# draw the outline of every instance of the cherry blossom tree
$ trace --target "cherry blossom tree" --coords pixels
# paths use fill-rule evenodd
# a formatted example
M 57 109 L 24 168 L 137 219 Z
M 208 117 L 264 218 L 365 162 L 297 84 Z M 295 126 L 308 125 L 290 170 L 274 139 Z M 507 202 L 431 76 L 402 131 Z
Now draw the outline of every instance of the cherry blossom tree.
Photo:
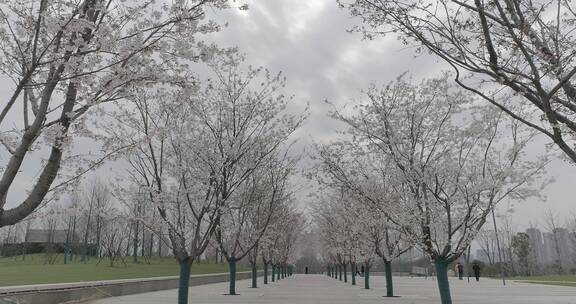
M 36 209 L 49 193 L 54 193 L 88 170 L 100 164 L 103 158 L 71 153 L 74 140 L 83 137 L 98 138 L 98 126 L 89 120 L 100 112 L 102 104 L 119 103 L 129 94 L 125 87 L 157 81 L 161 71 L 170 71 L 178 67 L 171 55 L 176 54 L 189 60 L 196 60 L 201 57 L 203 44 L 195 39 L 197 33 L 206 33 L 219 29 L 213 22 L 203 21 L 206 7 L 221 8 L 227 6 L 226 0 L 197 0 L 156 3 L 152 1 L 137 1 L 95 0 L 75 1 L 65 0 L 15 1 L 0 2 L 0 74 L 13 82 L 9 95 L 0 112 L 1 133 L 0 142 L 7 157 L 0 166 L 0 226 L 11 225 L 23 219 Z M 33 180 L 23 201 L 7 204 L 12 187 L 22 174 L 22 164 L 32 156 L 41 160 L 35 166 L 39 176 Z M 104 156 L 116 154 L 117 150 L 104 149 Z
M 300 236 L 303 232 L 305 223 L 304 216 L 298 212 L 295 206 L 295 199 L 291 196 L 287 199 L 282 201 L 276 208 L 271 217 L 268 225 L 264 233 L 257 244 L 248 255 L 249 262 L 252 268 L 252 288 L 256 287 L 258 260 L 261 259 L 264 269 L 264 284 L 268 284 L 269 265 L 275 269 L 273 275 L 276 275 L 276 266 L 281 260 L 285 263 L 294 258 L 296 246 Z
M 285 215 L 289 214 L 289 205 L 282 205 L 278 207 L 284 210 L 276 212 L 260 241 L 259 246 L 260 255 L 264 269 L 264 284 L 269 284 L 268 275 L 268 267 L 271 267 L 271 274 L 270 278 L 272 282 L 275 282 L 280 270 L 280 266 L 283 255 L 281 251 L 284 233 L 288 230 L 290 225 L 286 220 L 291 217 Z
M 219 50 L 211 57 L 206 59 L 207 75 L 201 79 L 185 70 L 166 81 L 147 88 L 134 87 L 130 100 L 134 106 L 121 109 L 118 122 L 105 129 L 109 140 L 133 147 L 126 156 L 131 168 L 127 171 L 132 187 L 122 187 L 125 202 L 137 200 L 156 209 L 155 213 L 133 214 L 134 218 L 161 238 L 166 235 L 171 248 L 180 265 L 179 303 L 187 303 L 190 266 L 204 251 L 217 232 L 223 238 L 229 234 L 231 214 L 254 210 L 267 211 L 283 196 L 284 178 L 289 170 L 277 156 L 282 146 L 306 117 L 289 114 L 284 110 L 290 98 L 280 93 L 285 80 L 280 74 L 272 75 L 263 69 L 243 68 L 243 58 L 234 50 Z M 242 247 L 242 254 L 228 248 L 230 262 L 250 251 L 249 247 Z M 270 208 L 240 208 L 263 201 L 270 203 Z M 260 199 L 255 202 L 242 200 L 251 191 Z
M 268 165 L 264 165 L 261 170 L 256 171 L 231 198 L 228 206 L 220 211 L 218 218 L 218 225 L 215 232 L 215 238 L 225 259 L 228 263 L 230 276 L 229 285 L 229 295 L 236 295 L 236 263 L 252 253 L 250 260 L 253 274 L 252 280 L 254 289 L 256 287 L 255 283 L 257 273 L 256 264 L 260 241 L 265 233 L 272 219 L 276 219 L 275 214 L 282 210 L 279 205 L 289 198 L 287 182 L 292 169 L 283 164 L 273 162 Z
M 278 250 L 277 251 L 278 255 L 277 259 L 282 266 L 283 264 L 284 277 L 288 276 L 292 274 L 292 268 L 297 258 L 298 252 L 298 246 L 307 224 L 306 218 L 303 213 L 299 212 L 293 204 L 283 213 L 284 215 L 281 222 L 282 232 L 279 236 Z
M 324 193 L 324 195 L 319 197 L 318 201 L 314 207 L 315 224 L 318 226 L 320 237 L 322 243 L 323 251 L 327 258 L 332 269 L 333 277 L 341 280 L 342 279 L 340 266 L 343 262 L 343 256 L 345 255 L 344 244 L 346 241 L 342 236 L 342 232 L 345 228 L 342 228 L 341 217 L 337 216 L 336 212 L 338 205 L 334 204 L 333 201 L 338 198 L 333 193 Z
M 243 58 L 236 53 L 229 53 L 224 56 L 216 56 L 209 64 L 214 76 L 200 94 L 198 102 L 204 102 L 197 109 L 200 123 L 207 128 L 207 137 L 212 141 L 211 154 L 205 157 L 218 160 L 218 165 L 214 171 L 215 180 L 214 187 L 222 202 L 227 202 L 232 208 L 219 208 L 217 223 L 216 238 L 222 253 L 229 263 L 231 275 L 235 272 L 236 262 L 246 256 L 258 242 L 267 227 L 274 206 L 288 194 L 287 179 L 292 173 L 294 160 L 281 150 L 289 150 L 289 138 L 300 126 L 307 116 L 307 109 L 300 113 L 290 113 L 286 108 L 293 99 L 282 92 L 286 82 L 281 73 L 273 74 L 262 68 L 243 67 Z M 250 227 L 248 217 L 243 217 L 243 213 L 256 210 L 252 216 L 265 218 L 264 225 Z M 230 294 L 235 294 L 235 281 L 230 279 Z M 253 189 L 257 195 L 254 201 L 246 200 Z M 229 229 L 237 230 L 234 235 Z M 268 178 L 267 182 L 263 180 L 264 176 Z M 230 226 L 232 222 L 237 226 Z
M 576 46 L 572 31 L 576 17 L 573 4 L 567 1 L 534 1 L 506 0 L 485 1 L 477 0 L 412 0 L 408 1 L 390 0 L 338 0 L 339 4 L 361 20 L 364 25 L 355 28 L 370 39 L 389 34 L 397 36 L 404 44 L 416 46 L 419 52 L 428 51 L 453 67 L 456 82 L 460 85 L 519 121 L 549 138 L 572 162 L 576 161 L 575 135 L 576 129 L 576 91 L 573 78 L 576 73 L 576 62 L 573 57 Z
M 168 244 L 180 266 L 180 279 L 178 295 L 178 303 L 187 303 L 190 272 L 191 265 L 205 250 L 216 228 L 219 208 L 223 207 L 225 203 L 220 199 L 219 194 L 214 188 L 215 181 L 214 172 L 218 163 L 210 159 L 211 147 L 201 144 L 209 144 L 206 129 L 197 122 L 195 104 L 191 102 L 190 87 L 184 83 L 179 83 L 173 86 L 157 86 L 144 90 L 137 88 L 131 100 L 133 107 L 127 108 L 121 113 L 119 123 L 111 126 L 107 131 L 111 140 L 123 140 L 124 144 L 134 147 L 125 155 L 130 167 L 127 173 L 130 186 L 118 181 L 117 195 L 128 208 L 130 219 L 162 237 L 160 241 Z M 136 243 L 139 231 L 133 231 Z M 154 212 L 143 212 L 153 206 Z M 139 245 L 134 243 L 134 255 Z
M 346 193 L 347 200 L 338 200 L 346 206 L 348 222 L 353 235 L 349 237 L 351 243 L 355 243 L 351 248 L 352 281 L 355 285 L 355 272 L 356 266 L 354 249 L 367 247 L 374 248 L 375 254 L 383 260 L 385 268 L 387 292 L 388 297 L 394 297 L 391 261 L 412 248 L 412 243 L 403 231 L 403 223 L 393 211 L 398 200 L 395 196 L 394 189 L 390 187 L 395 178 L 387 167 L 388 165 L 376 156 L 366 152 L 365 147 L 346 140 L 342 140 L 329 144 L 316 146 L 317 153 L 314 157 L 318 164 L 312 171 L 312 176 L 325 188 Z M 362 242 L 370 242 L 369 246 L 362 245 Z
M 420 85 L 414 85 L 401 78 L 380 89 L 373 85 L 366 93 L 367 102 L 359 105 L 356 114 L 346 115 L 336 112 L 335 117 L 347 123 L 355 146 L 364 147 L 364 152 L 381 159 L 378 163 L 383 165 L 378 172 L 389 176 L 388 181 L 394 194 L 392 203 L 386 212 L 390 221 L 397 222 L 403 233 L 429 256 L 435 265 L 442 303 L 451 303 L 447 274 L 447 266 L 462 254 L 484 224 L 488 215 L 504 198 L 521 199 L 540 193 L 535 183 L 548 159 L 525 160 L 523 150 L 534 135 L 533 131 L 522 128 L 515 120 L 508 122 L 497 109 L 477 106 L 472 96 L 450 86 L 446 77 L 421 81 Z M 507 134 L 513 139 L 511 143 L 504 142 Z
M 370 237 L 369 225 L 370 220 L 363 217 L 358 217 L 364 215 L 358 207 L 362 208 L 357 200 L 351 200 L 351 196 L 347 193 L 343 191 L 330 191 L 322 196 L 315 210 L 316 224 L 318 225 L 325 252 L 328 256 L 335 278 L 342 280 L 344 273 L 344 281 L 347 282 L 347 266 L 349 263 L 352 267 L 352 283 L 355 284 L 356 267 L 359 263 L 364 269 L 364 288 L 369 289 L 369 270 L 373 263 L 376 253 L 375 242 Z

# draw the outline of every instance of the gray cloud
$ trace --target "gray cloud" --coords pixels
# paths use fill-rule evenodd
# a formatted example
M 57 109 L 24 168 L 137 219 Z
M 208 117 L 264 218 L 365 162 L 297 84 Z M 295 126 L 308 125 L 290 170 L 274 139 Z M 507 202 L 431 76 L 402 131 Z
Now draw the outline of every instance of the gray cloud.
M 283 70 L 288 78 L 288 90 L 294 94 L 298 103 L 311 102 L 311 118 L 297 135 L 308 144 L 311 138 L 318 142 L 325 142 L 337 137 L 336 130 L 343 126 L 326 116 L 331 107 L 322 101 L 327 99 L 338 107 L 353 104 L 353 99 L 360 96 L 360 90 L 367 87 L 371 82 L 387 83 L 407 70 L 415 78 L 436 76 L 448 66 L 427 54 L 416 56 L 414 49 L 404 46 L 392 36 L 370 41 L 363 40 L 360 34 L 347 32 L 358 20 L 353 19 L 332 0 L 307 0 L 247 1 L 251 9 L 241 12 L 234 10 L 214 12 L 215 19 L 229 24 L 228 28 L 215 35 L 214 41 L 223 46 L 237 46 L 246 54 L 250 63 L 264 66 L 272 70 Z M 532 199 L 522 202 L 510 202 L 514 209 L 513 222 L 521 229 L 533 224 L 543 227 L 543 210 L 552 209 L 565 216 L 576 211 L 570 199 L 570 189 L 576 178 L 576 169 L 571 163 L 556 159 L 550 165 L 547 172 L 557 180 L 543 191 L 547 201 Z M 541 140 L 528 150 L 531 158 L 544 151 L 541 147 L 545 140 Z M 509 207 L 502 204 L 501 213 Z
M 295 109 L 301 109 L 307 101 L 311 105 L 311 117 L 295 136 L 300 138 L 301 146 L 314 141 L 325 142 L 337 137 L 336 130 L 343 126 L 326 116 L 331 107 L 323 101 L 328 100 L 338 107 L 353 104 L 353 99 L 360 97 L 360 90 L 367 87 L 370 82 L 387 83 L 406 71 L 410 71 L 415 79 L 437 75 L 446 66 L 433 57 L 426 55 L 415 57 L 414 50 L 403 45 L 392 36 L 371 41 L 364 41 L 360 34 L 346 32 L 357 20 L 350 18 L 346 11 L 340 10 L 334 0 L 246 0 L 250 8 L 247 12 L 234 9 L 223 11 L 211 11 L 209 17 L 229 25 L 223 31 L 202 37 L 223 46 L 238 46 L 247 56 L 249 64 L 265 66 L 273 71 L 283 71 L 288 79 L 287 91 L 295 95 Z M 529 222 L 537 222 L 543 217 L 543 210 L 550 208 L 566 215 L 574 210 L 570 190 L 576 180 L 576 168 L 570 163 L 558 160 L 550 164 L 549 173 L 557 177 L 557 182 L 549 186 L 545 191 L 549 201 L 543 202 L 534 199 L 515 204 L 514 222 L 521 227 L 527 226 Z M 36 173 L 32 161 L 24 168 L 26 172 L 11 193 L 11 198 L 24 198 L 26 186 Z M 0 79 L 0 95 L 5 99 L 9 91 L 7 82 Z M 529 151 L 535 155 L 542 149 L 534 148 Z

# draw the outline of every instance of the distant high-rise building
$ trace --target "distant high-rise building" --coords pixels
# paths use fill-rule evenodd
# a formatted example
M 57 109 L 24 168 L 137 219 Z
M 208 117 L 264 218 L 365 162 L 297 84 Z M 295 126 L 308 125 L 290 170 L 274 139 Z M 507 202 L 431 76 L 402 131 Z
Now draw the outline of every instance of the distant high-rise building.
M 543 255 L 544 259 L 543 259 L 546 263 L 555 261 L 558 259 L 557 254 L 555 248 L 555 243 L 553 234 L 548 232 L 544 232 L 542 235 L 543 239 Z
M 531 259 L 538 263 L 545 263 L 544 249 L 544 245 L 542 237 L 542 234 L 539 229 L 535 228 L 530 228 L 526 230 L 526 234 L 528 235 L 530 244 L 531 252 Z
M 569 233 L 566 228 L 557 228 L 553 230 L 553 235 L 558 246 L 557 251 L 557 256 L 559 253 L 559 259 L 564 270 L 572 264 L 571 253 L 571 242 Z

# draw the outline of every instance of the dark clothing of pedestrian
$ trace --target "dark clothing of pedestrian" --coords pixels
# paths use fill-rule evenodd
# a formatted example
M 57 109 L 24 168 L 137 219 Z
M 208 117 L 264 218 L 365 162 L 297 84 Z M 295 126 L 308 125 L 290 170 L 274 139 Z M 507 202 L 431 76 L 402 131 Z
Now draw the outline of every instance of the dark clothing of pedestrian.
M 365 272 L 364 267 L 364 265 L 362 265 L 361 268 L 361 274 L 363 277 L 364 274 L 364 270 Z
M 480 270 L 481 270 L 479 265 L 478 264 L 474 264 L 472 267 L 476 281 L 479 281 L 480 275 Z
M 463 278 L 464 266 L 462 264 L 458 263 L 456 267 L 457 268 L 458 276 L 459 280 L 462 280 Z

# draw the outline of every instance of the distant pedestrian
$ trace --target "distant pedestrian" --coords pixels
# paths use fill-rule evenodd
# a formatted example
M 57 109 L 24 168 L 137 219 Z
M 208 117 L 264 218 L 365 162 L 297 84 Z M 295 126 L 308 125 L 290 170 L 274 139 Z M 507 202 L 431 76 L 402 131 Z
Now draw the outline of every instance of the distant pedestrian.
M 481 269 L 480 265 L 476 262 L 475 261 L 472 267 L 476 281 L 479 281 Z
M 459 280 L 463 280 L 463 278 L 464 266 L 459 262 L 457 262 L 456 267 L 456 271 L 458 275 Z
M 305 274 L 308 274 L 308 266 L 306 266 L 305 269 Z
M 364 276 L 364 270 L 365 272 L 364 266 L 363 264 L 361 267 L 361 275 Z

